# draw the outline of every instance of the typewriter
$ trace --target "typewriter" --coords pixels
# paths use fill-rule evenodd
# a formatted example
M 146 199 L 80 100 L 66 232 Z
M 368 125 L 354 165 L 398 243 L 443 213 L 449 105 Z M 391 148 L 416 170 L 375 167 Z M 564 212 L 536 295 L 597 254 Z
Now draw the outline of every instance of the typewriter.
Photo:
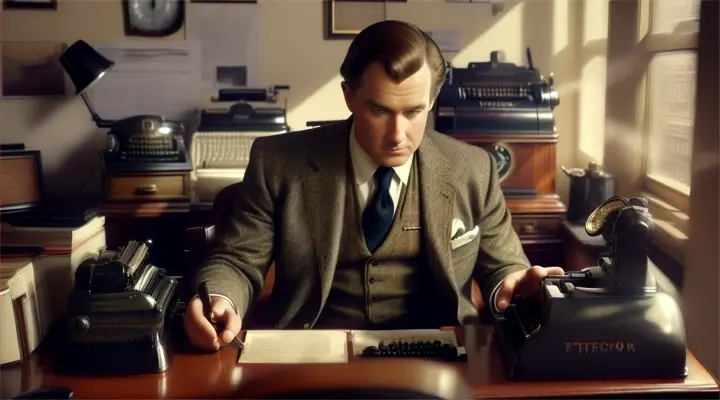
M 162 172 L 189 172 L 192 166 L 186 150 L 183 136 L 185 132 L 184 124 L 178 121 L 169 120 L 159 116 L 149 115 L 139 115 L 113 122 L 111 129 L 108 134 L 106 148 L 103 154 L 103 158 L 106 170 L 112 174 L 147 172 L 153 173 Z
M 191 142 L 191 155 L 194 170 L 191 176 L 193 187 L 193 202 L 212 202 L 219 191 L 231 184 L 242 181 L 249 159 L 250 148 L 255 138 L 288 132 L 290 128 L 287 124 L 286 107 L 255 107 L 249 103 L 257 102 L 275 104 L 280 91 L 289 89 L 288 85 L 279 85 L 266 89 L 221 89 L 217 98 L 212 99 L 217 102 L 237 102 L 228 108 L 214 108 L 202 110 L 198 130 L 193 134 Z
M 687 375 L 686 362 L 686 340 L 682 313 L 678 301 L 677 291 L 667 277 L 648 261 L 648 247 L 651 243 L 653 223 L 644 199 L 613 197 L 594 210 L 587 220 L 585 227 L 587 233 L 592 236 L 602 235 L 611 248 L 610 256 L 600 258 L 598 265 L 560 276 L 548 277 L 543 281 L 538 298 L 530 300 L 515 298 L 497 321 L 495 331 L 500 341 L 504 360 L 510 377 L 517 380 L 562 380 L 683 378 Z
M 74 287 L 68 298 L 67 307 L 66 343 L 57 359 L 57 370 L 62 373 L 103 374 L 128 374 L 159 373 L 165 371 L 170 366 L 170 350 L 168 343 L 171 327 L 183 305 L 178 299 L 179 278 L 168 276 L 164 270 L 148 263 L 149 248 L 147 243 L 131 241 L 116 251 L 102 250 L 97 258 L 85 259 L 76 269 Z
M 554 88 L 554 81 L 552 74 L 547 81 L 534 66 L 530 49 L 526 49 L 528 68 L 503 61 L 503 53 L 499 51 L 491 51 L 490 62 L 470 62 L 467 68 L 449 68 L 445 83 L 442 87 L 438 96 L 435 117 L 435 130 L 448 134 L 460 133 L 540 135 L 555 132 L 556 128 L 552 111 L 559 103 L 559 97 Z

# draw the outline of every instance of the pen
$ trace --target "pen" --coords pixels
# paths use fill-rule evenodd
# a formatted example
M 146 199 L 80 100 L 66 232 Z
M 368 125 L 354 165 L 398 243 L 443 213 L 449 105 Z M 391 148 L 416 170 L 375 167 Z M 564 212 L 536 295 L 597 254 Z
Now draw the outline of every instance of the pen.
M 211 299 L 207 285 L 206 281 L 204 281 L 200 284 L 199 291 L 199 296 L 203 306 L 203 312 L 206 318 L 215 329 L 217 333 L 221 333 L 224 331 L 224 327 L 213 321 L 211 307 Z M 239 349 L 244 349 L 244 344 L 237 336 L 232 339 L 231 345 Z

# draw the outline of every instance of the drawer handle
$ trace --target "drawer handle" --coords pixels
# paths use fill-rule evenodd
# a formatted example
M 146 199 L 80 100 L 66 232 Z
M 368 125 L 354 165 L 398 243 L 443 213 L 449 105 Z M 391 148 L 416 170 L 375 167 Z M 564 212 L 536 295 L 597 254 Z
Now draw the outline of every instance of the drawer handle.
M 140 186 L 136 187 L 134 194 L 139 195 L 149 195 L 153 194 L 157 192 L 157 186 L 154 184 L 148 184 L 150 185 Z
M 536 232 L 537 224 L 537 222 L 528 222 L 524 224 L 522 228 L 523 233 L 527 234 L 531 234 Z

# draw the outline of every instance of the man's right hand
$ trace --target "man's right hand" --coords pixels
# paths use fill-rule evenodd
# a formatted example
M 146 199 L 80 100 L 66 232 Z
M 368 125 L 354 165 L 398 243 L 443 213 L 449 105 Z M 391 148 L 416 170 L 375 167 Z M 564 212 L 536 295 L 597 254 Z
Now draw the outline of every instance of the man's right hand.
M 203 306 L 199 297 L 193 298 L 187 305 L 183 320 L 184 328 L 190 342 L 197 347 L 209 350 L 217 350 L 221 347 L 230 343 L 240 332 L 242 323 L 240 317 L 236 314 L 231 305 L 226 299 L 216 296 L 211 296 L 211 306 L 213 322 L 225 328 L 223 332 L 217 333 L 214 327 L 206 318 L 203 311 Z

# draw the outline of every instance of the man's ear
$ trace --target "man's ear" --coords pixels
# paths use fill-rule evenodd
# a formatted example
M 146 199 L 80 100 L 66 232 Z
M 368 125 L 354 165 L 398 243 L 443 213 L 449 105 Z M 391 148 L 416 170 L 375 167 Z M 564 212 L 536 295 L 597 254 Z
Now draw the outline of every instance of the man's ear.
M 346 104 L 347 107 L 352 114 L 353 111 L 353 107 L 354 109 L 353 102 L 354 94 L 347 83 L 344 80 L 341 84 L 341 86 Z

